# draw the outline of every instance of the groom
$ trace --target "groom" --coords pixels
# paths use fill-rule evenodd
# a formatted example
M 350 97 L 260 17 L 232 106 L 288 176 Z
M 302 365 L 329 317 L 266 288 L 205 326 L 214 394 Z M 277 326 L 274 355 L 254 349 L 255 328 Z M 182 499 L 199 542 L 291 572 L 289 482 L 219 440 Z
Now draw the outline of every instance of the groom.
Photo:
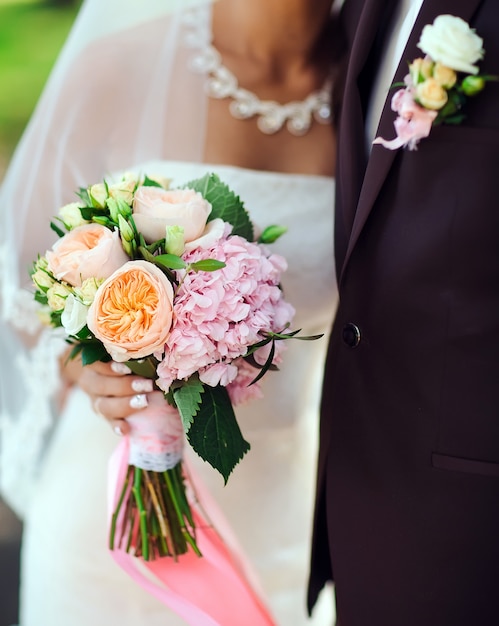
M 345 30 L 351 46 L 340 125 L 336 237 L 340 305 L 330 343 L 324 383 L 314 539 L 309 597 L 310 608 L 326 580 L 334 579 L 340 626 L 499 626 L 499 83 L 491 82 L 465 105 L 466 118 L 458 125 L 435 125 L 414 151 L 371 146 L 373 137 L 395 138 L 390 98 L 378 100 L 384 85 L 402 81 L 410 61 L 424 55 L 417 46 L 422 29 L 442 13 L 461 17 L 482 37 L 485 54 L 479 73 L 499 75 L 499 3 L 495 0 L 345 0 Z

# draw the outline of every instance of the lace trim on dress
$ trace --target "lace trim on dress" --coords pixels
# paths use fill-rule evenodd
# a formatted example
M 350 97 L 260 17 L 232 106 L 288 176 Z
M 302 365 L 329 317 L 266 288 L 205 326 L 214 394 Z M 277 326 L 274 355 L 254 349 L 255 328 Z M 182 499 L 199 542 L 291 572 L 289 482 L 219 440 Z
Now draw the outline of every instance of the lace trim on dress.
M 60 388 L 60 377 L 59 358 L 67 347 L 63 333 L 50 328 L 43 329 L 37 314 L 38 307 L 29 291 L 11 288 L 8 296 L 8 304 L 4 312 L 1 331 L 6 336 L 2 338 L 2 371 L 0 397 L 0 491 L 7 502 L 21 518 L 26 512 L 34 486 L 39 466 L 54 420 L 53 400 Z M 39 333 L 36 345 L 28 350 L 15 335 L 13 327 L 31 335 Z M 3 256 L 5 249 L 0 251 L 0 264 Z M 5 283 L 5 272 L 1 272 L 2 277 Z M 5 284 L 1 287 L 5 296 Z

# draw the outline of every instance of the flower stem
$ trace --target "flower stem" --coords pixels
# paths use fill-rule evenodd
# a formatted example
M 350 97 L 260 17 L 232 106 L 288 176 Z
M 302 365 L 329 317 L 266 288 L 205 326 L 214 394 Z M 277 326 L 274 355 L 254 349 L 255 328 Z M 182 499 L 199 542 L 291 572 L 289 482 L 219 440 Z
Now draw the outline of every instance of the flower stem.
M 111 525 L 109 543 L 109 548 L 113 549 L 115 544 L 114 544 L 116 529 L 117 519 L 127 491 L 129 486 L 130 480 L 130 472 L 128 472 L 125 480 L 123 486 L 116 508 L 112 516 L 112 520 Z
M 134 478 L 134 484 L 132 488 L 139 514 L 139 520 L 142 545 L 142 555 L 145 561 L 149 561 L 149 546 L 147 528 L 147 512 L 145 508 L 141 490 L 142 469 L 136 467 Z

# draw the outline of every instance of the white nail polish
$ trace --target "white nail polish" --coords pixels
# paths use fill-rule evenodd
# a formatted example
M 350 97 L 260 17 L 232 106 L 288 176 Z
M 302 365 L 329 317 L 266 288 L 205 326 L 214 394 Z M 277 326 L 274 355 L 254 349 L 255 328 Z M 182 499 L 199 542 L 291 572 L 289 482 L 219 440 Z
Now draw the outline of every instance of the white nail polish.
M 122 374 L 129 374 L 131 373 L 131 369 L 123 363 L 112 361 L 111 364 L 111 368 L 115 373 Z
M 123 432 L 121 426 L 117 425 L 113 428 L 114 433 L 119 436 L 123 436 Z
M 153 391 L 153 381 L 149 379 L 134 379 L 131 385 L 133 390 L 139 393 L 147 393 Z
M 130 407 L 136 409 L 140 409 L 144 408 L 148 406 L 148 402 L 146 394 L 138 394 L 134 396 L 133 396 L 130 401 Z

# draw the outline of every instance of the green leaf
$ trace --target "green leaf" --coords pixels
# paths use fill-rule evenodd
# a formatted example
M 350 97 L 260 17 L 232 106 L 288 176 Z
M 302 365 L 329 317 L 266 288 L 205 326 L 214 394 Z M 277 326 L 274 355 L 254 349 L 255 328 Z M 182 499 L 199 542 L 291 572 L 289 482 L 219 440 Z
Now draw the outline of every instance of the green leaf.
M 265 228 L 258 239 L 258 243 L 269 244 L 273 243 L 280 237 L 287 232 L 288 229 L 286 227 L 277 225 L 271 225 Z
M 47 305 L 48 303 L 48 299 L 47 294 L 37 290 L 34 294 L 34 297 L 35 301 L 43 305 Z
M 93 336 L 86 325 L 74 336 L 81 340 L 90 340 L 94 337 Z
M 197 261 L 190 265 L 190 268 L 195 271 L 205 271 L 210 272 L 218 270 L 223 268 L 227 265 L 224 262 L 213 259 L 207 259 L 203 260 Z
M 175 404 L 179 411 L 181 417 L 185 432 L 189 431 L 195 417 L 199 410 L 202 400 L 202 395 L 204 392 L 204 386 L 196 376 L 192 376 L 173 392 Z
M 87 188 L 80 187 L 78 192 L 76 192 L 77 197 L 79 197 L 86 206 L 91 206 L 91 199 Z
M 89 365 L 95 362 L 100 361 L 107 362 L 111 360 L 110 356 L 104 347 L 101 343 L 96 341 L 86 344 L 84 344 L 81 350 L 82 362 L 83 365 Z
M 272 341 L 271 349 L 270 349 L 268 357 L 265 363 L 258 374 L 248 385 L 249 386 L 253 385 L 261 379 L 267 372 L 272 366 L 272 362 L 274 358 L 275 352 L 275 341 Z
M 58 226 L 53 222 L 51 220 L 50 224 L 50 228 L 60 237 L 63 237 L 66 233 Z
M 109 209 L 96 208 L 89 206 L 84 207 L 80 207 L 80 211 L 83 219 L 88 221 L 92 221 L 96 217 L 100 219 L 105 218 L 109 218 Z
M 75 359 L 80 353 L 81 352 L 83 348 L 83 344 L 79 343 L 74 345 L 67 358 L 67 361 Z
M 156 258 L 145 246 L 139 245 L 138 250 L 144 260 L 149 261 L 147 262 L 155 263 Z
M 157 181 L 150 179 L 146 174 L 143 183 L 142 181 L 142 186 L 147 186 L 158 187 L 162 188 L 162 185 L 157 182 Z
M 215 468 L 223 477 L 226 484 L 232 470 L 250 448 L 249 443 L 244 440 L 237 422 L 226 388 L 221 386 L 213 387 L 205 386 L 201 404 L 198 412 L 188 432 L 188 439 L 192 447 L 197 454 Z
M 154 256 L 152 262 L 168 269 L 183 269 L 186 267 L 186 263 L 179 257 L 175 255 L 171 254 L 161 254 L 163 255 Z
M 146 378 L 153 379 L 157 378 L 157 366 L 159 362 L 154 356 L 151 356 L 143 359 L 126 361 L 126 365 L 130 368 L 133 373 L 142 377 Z
M 187 183 L 183 188 L 189 188 L 199 192 L 213 207 L 208 219 L 210 221 L 216 218 L 219 218 L 233 225 L 233 234 L 241 236 L 250 241 L 254 240 L 253 226 L 247 212 L 244 207 L 243 203 L 237 195 L 229 189 L 227 185 L 221 181 L 217 175 L 212 173 Z

